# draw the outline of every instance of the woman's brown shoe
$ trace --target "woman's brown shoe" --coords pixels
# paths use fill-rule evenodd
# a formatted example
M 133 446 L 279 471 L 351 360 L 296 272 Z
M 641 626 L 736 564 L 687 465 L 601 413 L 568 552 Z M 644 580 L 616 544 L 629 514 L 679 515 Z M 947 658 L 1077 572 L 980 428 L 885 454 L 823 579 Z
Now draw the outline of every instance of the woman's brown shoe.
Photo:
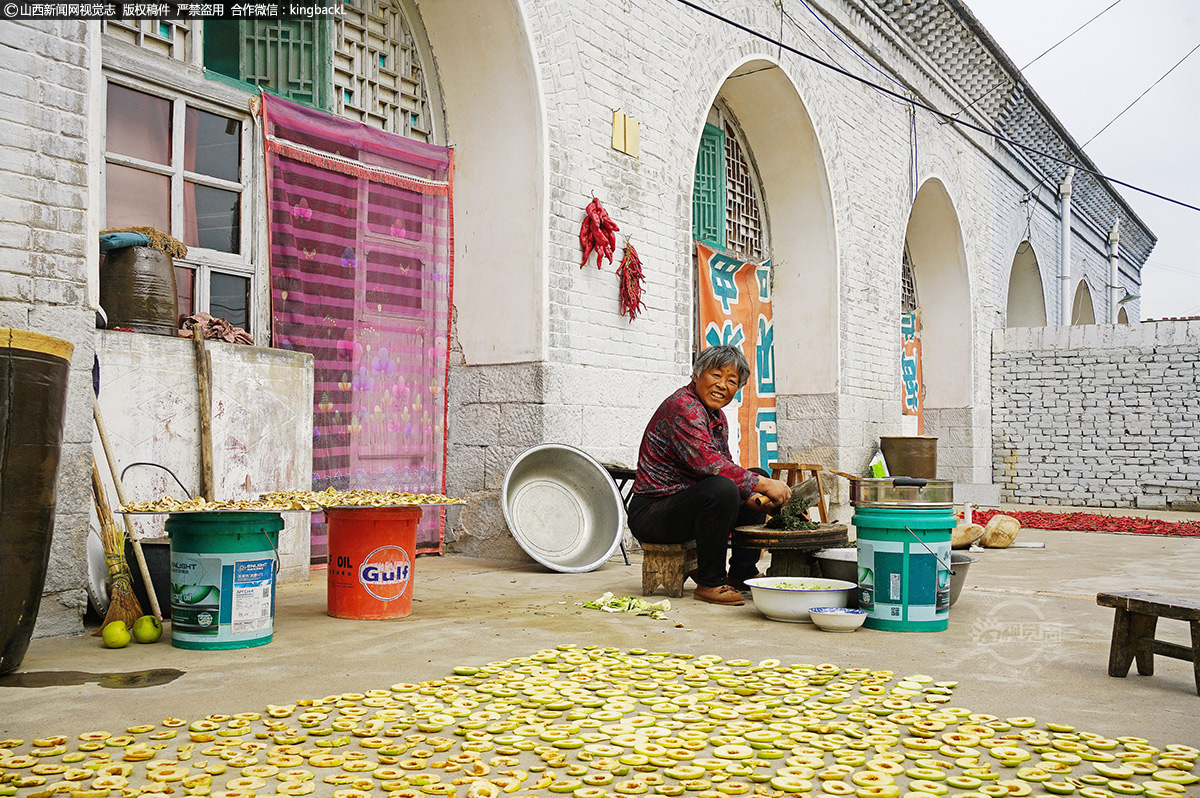
M 722 585 L 714 587 L 697 586 L 693 593 L 693 598 L 705 602 L 721 605 L 734 606 L 743 605 L 745 601 L 742 595 L 736 590 L 728 585 Z
M 729 581 L 729 585 L 739 592 L 744 593 L 750 592 L 750 586 L 745 583 L 745 580 L 738 582 Z M 766 574 L 759 573 L 752 577 L 748 578 L 764 578 Z

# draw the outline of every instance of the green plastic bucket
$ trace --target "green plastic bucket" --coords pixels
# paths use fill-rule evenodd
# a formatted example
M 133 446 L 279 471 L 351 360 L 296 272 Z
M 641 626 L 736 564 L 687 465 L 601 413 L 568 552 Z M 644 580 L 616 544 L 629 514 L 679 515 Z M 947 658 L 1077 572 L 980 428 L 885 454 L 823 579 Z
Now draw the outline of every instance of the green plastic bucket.
M 951 534 L 957 523 L 952 507 L 938 508 L 888 509 L 863 507 L 856 510 L 851 522 L 856 526 L 859 573 L 859 606 L 868 612 L 865 624 L 868 628 L 893 631 L 922 632 L 944 631 L 948 628 L 950 577 L 948 566 L 951 560 Z
M 279 513 L 198 512 L 170 514 L 164 526 L 170 537 L 171 561 L 171 636 L 174 647 L 205 650 L 242 648 L 263 645 L 272 640 L 278 540 L 283 521 Z

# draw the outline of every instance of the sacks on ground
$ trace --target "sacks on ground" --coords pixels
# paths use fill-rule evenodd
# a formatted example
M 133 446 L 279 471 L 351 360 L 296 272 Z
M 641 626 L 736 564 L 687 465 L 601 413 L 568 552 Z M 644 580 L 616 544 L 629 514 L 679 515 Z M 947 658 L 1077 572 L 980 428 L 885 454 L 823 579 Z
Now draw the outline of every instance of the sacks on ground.
M 991 548 L 1006 548 L 1016 539 L 1021 527 L 1020 522 L 1013 517 L 1001 514 L 997 514 L 987 521 L 981 542 L 984 547 Z
M 967 548 L 982 538 L 985 533 L 985 528 L 977 524 L 967 524 L 964 522 L 959 522 L 959 524 L 952 533 L 951 544 L 953 549 L 963 549 Z

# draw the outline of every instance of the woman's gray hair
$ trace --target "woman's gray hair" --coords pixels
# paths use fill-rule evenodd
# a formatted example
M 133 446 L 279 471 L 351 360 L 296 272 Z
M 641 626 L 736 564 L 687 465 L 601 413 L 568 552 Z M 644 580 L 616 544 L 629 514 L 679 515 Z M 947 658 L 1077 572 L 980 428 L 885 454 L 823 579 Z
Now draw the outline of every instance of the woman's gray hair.
M 696 379 L 705 372 L 712 369 L 721 369 L 731 365 L 736 367 L 738 373 L 739 389 L 747 383 L 750 376 L 750 366 L 740 347 L 729 345 L 720 345 L 707 348 L 701 352 L 694 362 L 691 378 Z

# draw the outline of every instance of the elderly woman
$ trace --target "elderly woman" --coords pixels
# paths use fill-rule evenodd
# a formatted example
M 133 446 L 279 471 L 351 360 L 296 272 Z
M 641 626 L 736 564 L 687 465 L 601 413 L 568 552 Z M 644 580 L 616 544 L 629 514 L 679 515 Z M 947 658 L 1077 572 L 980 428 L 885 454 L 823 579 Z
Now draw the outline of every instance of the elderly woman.
M 750 378 L 750 367 L 741 349 L 723 344 L 704 350 L 695 361 L 691 382 L 676 391 L 659 406 L 647 426 L 642 439 L 628 518 L 629 528 L 638 541 L 649 543 L 678 543 L 695 539 L 698 565 L 692 577 L 697 584 L 693 598 L 718 605 L 740 605 L 745 602 L 739 590 L 746 579 L 756 575 L 760 550 L 734 547 L 726 575 L 726 547 L 736 526 L 762 523 L 765 511 L 779 508 L 790 499 L 790 488 L 783 482 L 737 465 L 730 457 L 727 426 L 723 410 Z

